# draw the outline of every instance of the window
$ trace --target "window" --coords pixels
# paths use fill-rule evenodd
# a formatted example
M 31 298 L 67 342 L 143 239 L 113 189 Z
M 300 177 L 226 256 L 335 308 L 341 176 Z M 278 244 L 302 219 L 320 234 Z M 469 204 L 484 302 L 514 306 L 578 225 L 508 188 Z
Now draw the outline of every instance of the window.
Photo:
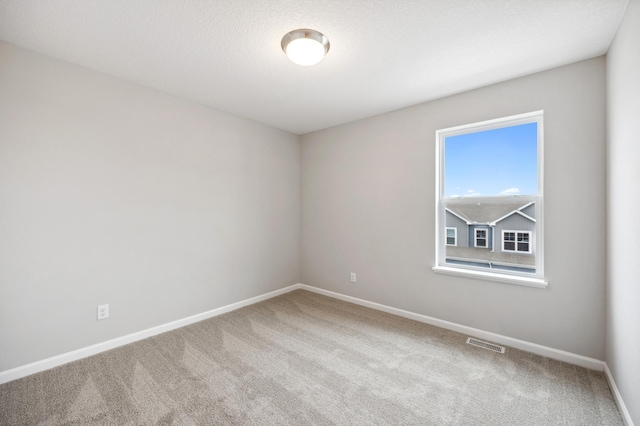
M 439 130 L 436 133 L 436 208 L 436 264 L 433 269 L 437 272 L 526 285 L 545 287 L 543 268 L 543 111 L 529 113 Z
M 475 232 L 475 247 L 481 247 L 486 248 L 487 246 L 487 233 L 486 229 L 476 229 Z
M 515 240 L 516 242 L 515 232 L 511 232 L 503 231 L 503 251 L 515 251 L 516 249 L 516 245 Z
M 531 232 L 525 231 L 526 232 L 510 231 L 503 231 L 503 251 L 508 252 L 516 252 L 531 253 Z
M 446 229 L 446 245 L 449 246 L 456 246 L 457 244 L 457 229 L 448 227 Z

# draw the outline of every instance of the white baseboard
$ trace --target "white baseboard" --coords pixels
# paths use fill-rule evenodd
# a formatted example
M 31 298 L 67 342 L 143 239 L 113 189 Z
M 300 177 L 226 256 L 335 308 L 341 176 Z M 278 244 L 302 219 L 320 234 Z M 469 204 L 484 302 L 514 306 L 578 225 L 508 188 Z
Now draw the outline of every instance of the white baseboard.
M 617 405 L 626 426 L 634 426 L 633 422 L 616 385 L 607 364 L 603 361 L 564 351 L 525 341 L 439 319 L 384 305 L 335 292 L 303 284 L 299 284 L 294 287 L 370 308 L 443 328 L 519 349 L 525 351 L 590 369 L 604 372 Z
M 605 362 L 604 367 L 605 374 L 607 379 L 615 401 L 618 407 L 624 422 L 626 426 L 634 426 L 634 424 L 624 402 L 615 382 L 612 374 L 607 364 Z
M 250 305 L 269 299 L 300 288 L 299 283 L 291 286 L 208 311 L 168 323 L 120 337 L 42 360 L 0 372 L 0 384 L 6 383 L 24 377 L 74 361 L 150 337 L 213 317 Z
M 299 288 L 341 300 L 389 313 L 436 326 L 486 340 L 515 348 L 572 364 L 599 371 L 604 371 L 604 362 L 599 360 L 529 342 L 470 327 L 420 314 L 415 313 L 342 294 L 326 290 L 303 284 L 299 284 Z
M 604 371 L 609 382 L 612 392 L 627 426 L 633 426 L 631 419 L 613 379 L 607 365 L 602 361 L 486 331 L 380 304 L 303 284 L 296 284 L 281 289 L 172 322 L 76 350 L 22 366 L 0 372 L 0 384 L 5 383 L 71 362 L 150 337 L 248 306 L 298 289 L 302 289 L 337 299 L 374 309 L 476 337 L 587 368 L 600 371 Z

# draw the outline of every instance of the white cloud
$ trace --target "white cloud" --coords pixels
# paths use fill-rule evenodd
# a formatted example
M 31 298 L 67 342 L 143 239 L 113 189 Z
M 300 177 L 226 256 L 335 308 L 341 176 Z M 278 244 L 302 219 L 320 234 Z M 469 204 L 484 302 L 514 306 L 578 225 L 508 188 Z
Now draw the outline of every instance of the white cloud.
M 520 193 L 520 190 L 517 188 L 509 188 L 505 190 L 501 192 L 500 191 L 500 195 L 515 195 Z
M 465 195 L 463 196 L 466 197 L 480 196 L 481 194 L 472 189 L 468 189 L 470 190 L 467 190 Z

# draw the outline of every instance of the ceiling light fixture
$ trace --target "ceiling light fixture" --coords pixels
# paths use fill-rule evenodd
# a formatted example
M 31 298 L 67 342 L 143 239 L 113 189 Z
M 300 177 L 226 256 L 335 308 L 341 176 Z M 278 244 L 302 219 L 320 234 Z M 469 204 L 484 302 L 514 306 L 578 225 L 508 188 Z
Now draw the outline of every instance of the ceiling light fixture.
M 282 38 L 281 47 L 291 61 L 302 66 L 309 66 L 314 65 L 321 61 L 326 53 L 329 51 L 330 44 L 328 38 L 320 32 L 310 29 L 297 29 L 288 33 Z

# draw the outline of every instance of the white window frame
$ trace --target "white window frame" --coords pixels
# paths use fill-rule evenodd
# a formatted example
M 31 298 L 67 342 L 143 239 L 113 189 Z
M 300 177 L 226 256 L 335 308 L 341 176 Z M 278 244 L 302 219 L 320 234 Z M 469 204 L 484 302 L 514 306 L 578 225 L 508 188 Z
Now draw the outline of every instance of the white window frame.
M 474 230 L 474 247 L 479 248 L 489 248 L 489 233 L 487 228 L 477 228 L 475 229 Z M 485 244 L 484 246 L 480 245 L 478 245 L 478 239 L 479 239 L 478 235 L 479 231 L 481 231 L 485 233 L 485 234 L 484 238 L 479 238 L 485 240 Z
M 533 246 L 533 241 L 532 237 L 533 233 L 530 231 L 508 230 L 502 230 L 502 252 L 527 254 L 532 254 Z M 529 238 L 528 243 L 529 250 L 527 251 L 518 250 L 518 234 L 528 234 Z M 515 246 L 515 250 L 509 250 L 505 248 L 505 233 L 515 233 L 515 238 L 514 242 Z
M 457 228 L 453 227 L 446 227 L 445 232 L 445 244 L 448 246 L 457 246 Z M 448 238 L 449 238 L 446 232 L 450 230 L 453 230 L 454 232 L 453 239 L 454 237 L 454 242 L 453 244 L 449 244 L 448 242 Z
M 544 174 L 544 133 L 543 118 L 544 112 L 540 110 L 527 113 L 437 130 L 436 135 L 436 198 L 435 202 L 436 214 L 436 242 L 436 255 L 435 264 L 432 269 L 437 273 L 446 274 L 534 287 L 544 288 L 548 285 L 544 276 L 544 224 L 543 215 L 544 209 L 543 202 Z M 535 273 L 490 269 L 468 265 L 460 265 L 445 262 L 446 243 L 445 216 L 444 150 L 447 137 L 536 122 L 538 130 L 537 150 L 538 158 L 538 187 L 536 196 L 523 196 L 519 198 L 525 201 L 529 200 L 535 202 L 536 222 L 535 245 L 533 240 L 534 236 L 530 235 L 530 252 L 535 255 Z M 487 231 L 487 246 L 489 241 Z

